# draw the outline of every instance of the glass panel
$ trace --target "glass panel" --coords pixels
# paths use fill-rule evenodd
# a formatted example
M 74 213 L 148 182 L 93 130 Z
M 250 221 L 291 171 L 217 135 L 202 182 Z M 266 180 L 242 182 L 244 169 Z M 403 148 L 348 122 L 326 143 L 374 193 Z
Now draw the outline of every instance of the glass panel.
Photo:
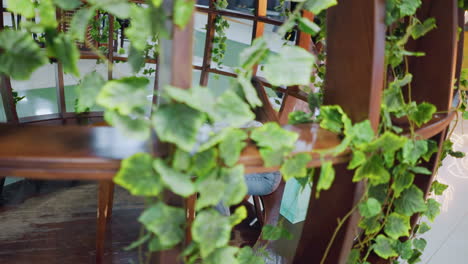
M 233 81 L 233 77 L 212 73 L 209 73 L 209 75 L 208 88 L 213 91 L 215 95 L 221 95 L 225 90 L 230 89 L 232 84 L 230 83 Z
M 82 78 L 87 74 L 95 71 L 101 74 L 104 79 L 107 79 L 107 68 L 106 64 L 102 63 L 97 63 L 97 61 L 89 59 L 90 60 L 81 60 L 77 63 L 81 74 L 81 78 L 78 78 L 72 75 L 68 74 L 64 74 L 64 84 L 66 107 L 66 112 L 75 112 L 75 107 L 77 96 L 77 86 Z M 102 108 L 95 106 L 91 108 L 91 111 L 102 111 Z
M 193 40 L 194 38 L 193 54 L 194 58 L 193 59 L 193 64 L 196 65 L 201 66 L 203 61 L 204 51 L 206 39 L 206 28 L 208 16 L 206 13 L 196 12 L 195 11 L 194 18 L 194 23 Z
M 13 89 L 18 92 L 18 96 L 23 97 L 26 97 L 17 103 L 17 110 L 19 118 L 26 117 L 50 114 L 58 112 L 56 86 L 56 80 L 55 76 L 56 72 L 56 63 L 48 64 L 41 67 L 32 74 L 29 80 L 21 81 L 11 80 L 12 86 Z
M 229 0 L 228 3 L 227 9 L 243 13 L 253 14 L 255 10 L 255 2 L 257 1 L 251 0 Z
M 220 66 L 216 62 L 212 62 L 212 68 L 216 68 L 223 69 L 223 65 L 230 67 L 237 67 L 239 64 L 239 55 L 242 50 L 250 45 L 252 36 L 253 28 L 253 22 L 249 20 L 235 18 L 223 17 L 229 22 L 229 28 L 225 32 L 227 38 L 226 43 L 226 49 L 224 57 Z M 217 45 L 215 44 L 213 48 L 215 49 Z

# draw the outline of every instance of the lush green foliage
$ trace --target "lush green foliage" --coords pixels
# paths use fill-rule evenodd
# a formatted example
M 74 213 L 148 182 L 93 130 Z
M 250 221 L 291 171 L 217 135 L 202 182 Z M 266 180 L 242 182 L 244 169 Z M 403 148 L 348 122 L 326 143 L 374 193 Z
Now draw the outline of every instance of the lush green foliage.
M 359 203 L 349 214 L 339 221 L 338 229 L 354 211 L 358 210 L 361 216 L 359 226 L 363 231 L 349 257 L 350 264 L 365 263 L 372 252 L 385 259 L 400 257 L 410 263 L 416 263 L 426 245 L 425 240 L 413 237 L 429 230 L 428 223 L 421 223 L 411 234 L 410 218 L 421 213 L 433 222 L 441 207 L 434 198 L 426 199 L 414 180 L 417 175 L 433 173 L 423 166 L 437 150 L 437 142 L 418 139 L 413 131 L 431 120 L 436 110 L 434 105 L 424 102 L 419 104 L 404 97 L 405 90 L 411 87 L 412 75 L 407 71 L 405 57 L 425 54 L 404 50 L 408 39 L 419 39 L 436 27 L 437 21 L 431 18 L 422 22 L 414 15 L 422 0 L 387 0 L 386 22 L 390 27 L 386 45 L 386 66 L 391 74 L 382 98 L 382 124 L 375 132 L 368 120 L 353 124 L 344 111 L 338 106 L 322 106 L 321 94 L 310 93 L 309 102 L 312 112 L 320 107 L 320 116 L 298 112 L 292 113 L 289 120 L 294 123 L 318 121 L 321 127 L 343 136 L 342 142 L 334 149 L 319 153 L 323 160 L 318 177 L 308 166 L 312 158 L 309 153 L 292 153 L 299 135 L 272 123 L 246 131 L 240 128 L 255 118 L 251 109 L 262 105 L 251 82 L 254 66 L 264 62 L 264 71 L 267 81 L 276 86 L 307 86 L 312 82 L 321 87 L 325 72 L 325 53 L 319 54 L 318 60 L 303 48 L 284 46 L 277 54 L 269 53 L 269 42 L 264 38 L 258 38 L 240 54 L 240 61 L 235 86 L 218 96 L 204 86 L 184 90 L 169 86 L 165 87 L 160 95 L 165 103 L 155 106 L 150 117 L 145 109 L 148 78 L 135 76 L 106 81 L 96 71 L 83 76 L 78 89 L 77 112 L 87 111 L 96 104 L 104 108 L 106 121 L 121 130 L 130 137 L 148 141 L 153 131 L 161 142 L 169 145 L 169 154 L 163 157 L 155 157 L 148 153 L 138 153 L 124 160 L 114 181 L 136 195 L 145 197 L 148 206 L 138 220 L 145 227 L 142 236 L 127 248 L 143 247 L 149 252 L 170 249 L 185 240 L 186 216 L 183 208 L 167 204 L 168 191 L 182 199 L 198 193 L 196 208 L 197 216 L 190 230 L 193 240 L 183 253 L 186 263 L 264 264 L 264 259 L 248 247 L 240 249 L 228 245 L 232 228 L 246 217 L 246 208 L 238 207 L 232 216 L 223 216 L 211 207 L 221 203 L 227 206 L 239 204 L 247 193 L 244 177 L 244 167 L 239 164 L 240 154 L 250 140 L 256 144 L 266 167 L 279 166 L 284 179 L 297 178 L 303 183 L 314 181 L 317 197 L 333 185 L 335 174 L 332 162 L 324 160 L 324 155 L 338 155 L 347 149 L 353 153 L 348 169 L 355 171 L 352 181 L 365 183 L 365 192 Z M 4 30 L 0 34 L 0 72 L 16 79 L 27 79 L 33 71 L 53 58 L 61 63 L 65 71 L 78 77 L 82 76 L 78 68 L 79 52 L 74 41 L 85 42 L 85 34 L 91 22 L 93 39 L 98 42 L 107 42 L 109 19 L 106 12 L 122 19 L 131 18 L 131 25 L 124 31 L 130 42 L 129 61 L 135 74 L 139 72 L 150 52 L 155 57 L 160 51 L 158 39 L 171 37 L 166 25 L 169 19 L 179 28 L 185 27 L 194 9 L 195 1 L 175 0 L 173 14 L 167 14 L 162 6 L 162 0 L 148 0 L 145 6 L 132 4 L 125 0 L 89 0 L 85 7 L 77 0 L 43 0 L 39 1 L 11 0 L 7 2 L 10 10 L 30 19 L 39 13 L 40 23 L 25 22 L 24 31 Z M 296 9 L 287 11 L 288 18 L 273 37 L 281 39 L 295 28 L 310 34 L 323 34 L 323 28 L 313 22 L 301 17 L 301 10 L 308 10 L 320 16 L 322 11 L 338 2 L 334 0 L 307 0 L 298 3 Z M 216 16 L 213 60 L 221 65 L 226 49 L 226 30 L 230 25 L 220 16 Z M 58 32 L 54 6 L 69 10 L 82 6 L 73 17 L 70 32 Z M 266 225 L 263 231 L 265 241 L 291 237 L 283 228 Z M 407 117 L 410 137 L 402 134 L 403 129 L 394 124 L 394 119 Z M 31 37 L 31 33 L 43 33 L 46 49 L 42 49 Z M 447 186 L 435 181 L 431 190 L 436 195 L 441 195 Z M 452 151 L 450 141 L 444 144 L 444 153 L 460 157 L 463 153 Z M 102 13 L 98 21 L 89 22 L 97 10 Z M 468 81 L 464 77 L 460 81 L 460 90 L 466 89 Z M 226 8 L 227 1 L 216 1 L 216 8 Z M 464 117 L 468 118 L 465 102 L 461 107 Z M 311 77 L 314 67 L 320 80 Z M 108 50 L 95 51 L 101 55 Z M 154 72 L 146 69 L 148 75 Z

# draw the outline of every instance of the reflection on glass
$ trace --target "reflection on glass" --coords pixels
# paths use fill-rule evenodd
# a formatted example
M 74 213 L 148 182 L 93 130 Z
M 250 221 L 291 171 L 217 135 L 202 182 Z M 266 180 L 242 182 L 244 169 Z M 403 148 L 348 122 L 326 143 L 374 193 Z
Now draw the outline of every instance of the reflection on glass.
M 25 96 L 25 99 L 18 102 L 16 106 L 18 115 L 21 119 L 22 117 L 35 116 L 39 114 L 50 114 L 58 112 L 56 86 L 56 64 L 48 64 L 41 67 L 32 74 L 29 80 L 21 81 L 11 80 L 12 88 L 18 92 L 19 97 Z
M 196 65 L 201 66 L 202 64 L 204 52 L 206 37 L 206 26 L 208 17 L 206 13 L 196 12 L 195 11 L 194 18 L 194 25 L 193 38 L 194 42 L 193 51 L 194 52 L 193 56 L 193 64 Z
M 236 18 L 224 17 L 229 24 L 229 28 L 226 29 L 225 32 L 227 39 L 225 43 L 226 45 L 225 53 L 221 65 L 217 65 L 216 63 L 212 63 L 212 68 L 216 68 L 223 69 L 223 65 L 230 67 L 237 67 L 239 64 L 239 55 L 242 50 L 250 45 L 252 36 L 253 28 L 253 22 L 249 20 L 241 19 Z M 216 48 L 216 45 L 213 47 Z

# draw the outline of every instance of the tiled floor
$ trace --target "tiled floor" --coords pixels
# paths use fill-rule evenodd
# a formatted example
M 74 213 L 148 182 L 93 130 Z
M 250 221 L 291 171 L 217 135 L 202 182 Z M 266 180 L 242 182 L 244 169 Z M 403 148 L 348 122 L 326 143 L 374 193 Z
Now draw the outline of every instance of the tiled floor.
M 429 264 L 441 264 L 445 263 L 456 264 L 463 264 L 468 263 L 468 164 L 468 156 L 461 159 L 457 159 L 449 156 L 443 161 L 443 165 L 439 170 L 437 180 L 443 183 L 449 185 L 443 196 L 435 198 L 442 204 L 441 209 L 441 213 L 431 225 L 433 229 L 422 236 L 429 242 L 422 257 L 422 263 Z M 458 123 L 451 137 L 455 149 L 463 152 L 468 153 L 468 121 Z

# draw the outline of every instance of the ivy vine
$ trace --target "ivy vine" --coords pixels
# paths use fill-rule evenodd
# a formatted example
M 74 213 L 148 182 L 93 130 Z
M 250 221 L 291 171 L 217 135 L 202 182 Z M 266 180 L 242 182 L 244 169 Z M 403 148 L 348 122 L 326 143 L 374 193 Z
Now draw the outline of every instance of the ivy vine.
M 281 128 L 277 123 L 267 123 L 258 128 L 242 129 L 243 125 L 255 119 L 252 109 L 262 105 L 251 82 L 254 65 L 264 64 L 265 79 L 274 86 L 309 86 L 311 79 L 310 73 L 319 65 L 319 75 L 323 80 L 326 64 L 318 64 L 314 56 L 300 47 L 284 46 L 276 53 L 269 53 L 269 41 L 262 37 L 254 40 L 251 46 L 241 52 L 235 86 L 218 96 L 205 87 L 196 86 L 186 90 L 168 86 L 159 93 L 165 103 L 155 107 L 150 117 L 146 112 L 148 78 L 135 76 L 107 81 L 95 71 L 82 77 L 78 67 L 79 51 L 74 42 L 84 40 L 86 30 L 96 10 L 101 10 L 122 19 L 131 19 L 130 26 L 124 31 L 130 41 L 129 61 L 135 74 L 141 70 L 150 49 L 156 54 L 164 51 L 157 44 L 159 38 L 171 38 L 166 25 L 169 19 L 178 27 L 185 28 L 194 10 L 195 1 L 175 0 L 173 14 L 167 14 L 162 7 L 163 1 L 148 0 L 145 6 L 139 6 L 124 0 L 90 0 L 73 16 L 70 32 L 57 32 L 55 6 L 69 11 L 82 5 L 80 0 L 8 0 L 8 8 L 30 20 L 38 14 L 41 18 L 37 24 L 25 24 L 23 32 L 7 29 L 0 32 L 0 73 L 22 80 L 30 77 L 31 73 L 54 58 L 62 63 L 64 71 L 80 78 L 77 111 L 87 111 L 96 104 L 105 109 L 105 120 L 130 137 L 142 140 L 152 140 L 151 133 L 156 133 L 158 140 L 169 145 L 169 155 L 157 158 L 150 153 L 138 153 L 124 160 L 114 181 L 134 195 L 145 197 L 147 206 L 138 220 L 143 226 L 141 237 L 127 248 L 139 248 L 148 253 L 140 256 L 140 263 L 150 258 L 152 252 L 170 249 L 185 243 L 186 215 L 184 208 L 167 203 L 168 192 L 183 198 L 198 194 L 196 205 L 196 217 L 190 228 L 192 240 L 185 248 L 182 255 L 186 263 L 227 264 L 264 263 L 263 251 L 255 252 L 249 247 L 238 248 L 229 245 L 232 228 L 248 215 L 244 206 L 237 207 L 231 216 L 223 216 L 212 207 L 220 203 L 229 206 L 238 205 L 248 192 L 244 179 L 244 167 L 237 162 L 249 139 L 256 144 L 266 167 L 279 166 L 284 179 L 298 178 L 305 185 L 313 180 L 314 170 L 306 168 L 312 156 L 304 153 L 291 154 L 299 135 Z M 321 108 L 318 118 L 299 112 L 291 113 L 291 122 L 319 122 L 321 127 L 343 136 L 342 144 L 319 155 L 337 155 L 348 149 L 353 155 L 347 169 L 354 170 L 353 182 L 365 182 L 366 189 L 357 206 L 339 221 L 337 231 L 354 212 L 358 211 L 361 217 L 359 224 L 362 231 L 349 256 L 349 264 L 366 264 L 371 253 L 395 261 L 398 257 L 409 263 L 417 263 L 427 241 L 416 236 L 429 230 L 429 223 L 421 222 L 411 234 L 411 217 L 420 213 L 432 222 L 441 209 L 435 198 L 424 199 L 423 191 L 413 182 L 417 174 L 433 174 L 424 165 L 437 151 L 437 143 L 431 140 L 421 140 L 414 134 L 415 129 L 430 121 L 436 110 L 434 105 L 424 102 L 419 104 L 404 97 L 405 88 L 410 93 L 412 76 L 407 69 L 407 56 L 423 56 L 424 54 L 405 50 L 405 44 L 411 38 L 418 39 L 437 26 L 435 19 L 419 20 L 415 14 L 422 0 L 388 0 L 386 22 L 389 27 L 386 46 L 386 66 L 389 70 L 382 105 L 382 123 L 376 132 L 368 120 L 353 124 L 344 111 L 338 106 L 322 106 L 320 95 L 309 96 L 311 110 Z M 298 2 L 274 37 L 279 40 L 296 27 L 309 34 L 320 35 L 321 26 L 300 16 L 303 9 L 318 14 L 336 4 L 336 0 L 308 0 Z M 224 31 L 229 25 L 220 15 L 215 22 L 216 37 L 213 61 L 221 64 L 226 48 Z M 332 162 L 323 163 L 315 183 L 318 195 L 332 186 L 335 176 Z M 289 235 L 280 227 L 264 226 L 264 239 L 271 240 Z M 407 116 L 410 128 L 409 137 L 393 120 Z M 43 33 L 46 53 L 32 38 L 32 33 Z M 441 195 L 447 186 L 436 181 L 431 188 L 433 195 Z M 451 149 L 451 142 L 444 143 L 444 155 L 463 156 Z M 216 8 L 226 8 L 227 1 L 216 1 Z M 460 109 L 466 118 L 466 103 L 462 102 Z M 467 80 L 462 78 L 459 90 L 465 89 Z M 98 49 L 101 59 L 112 66 Z M 327 62 L 324 52 L 318 60 Z M 327 258 L 328 249 L 323 256 L 322 264 Z

